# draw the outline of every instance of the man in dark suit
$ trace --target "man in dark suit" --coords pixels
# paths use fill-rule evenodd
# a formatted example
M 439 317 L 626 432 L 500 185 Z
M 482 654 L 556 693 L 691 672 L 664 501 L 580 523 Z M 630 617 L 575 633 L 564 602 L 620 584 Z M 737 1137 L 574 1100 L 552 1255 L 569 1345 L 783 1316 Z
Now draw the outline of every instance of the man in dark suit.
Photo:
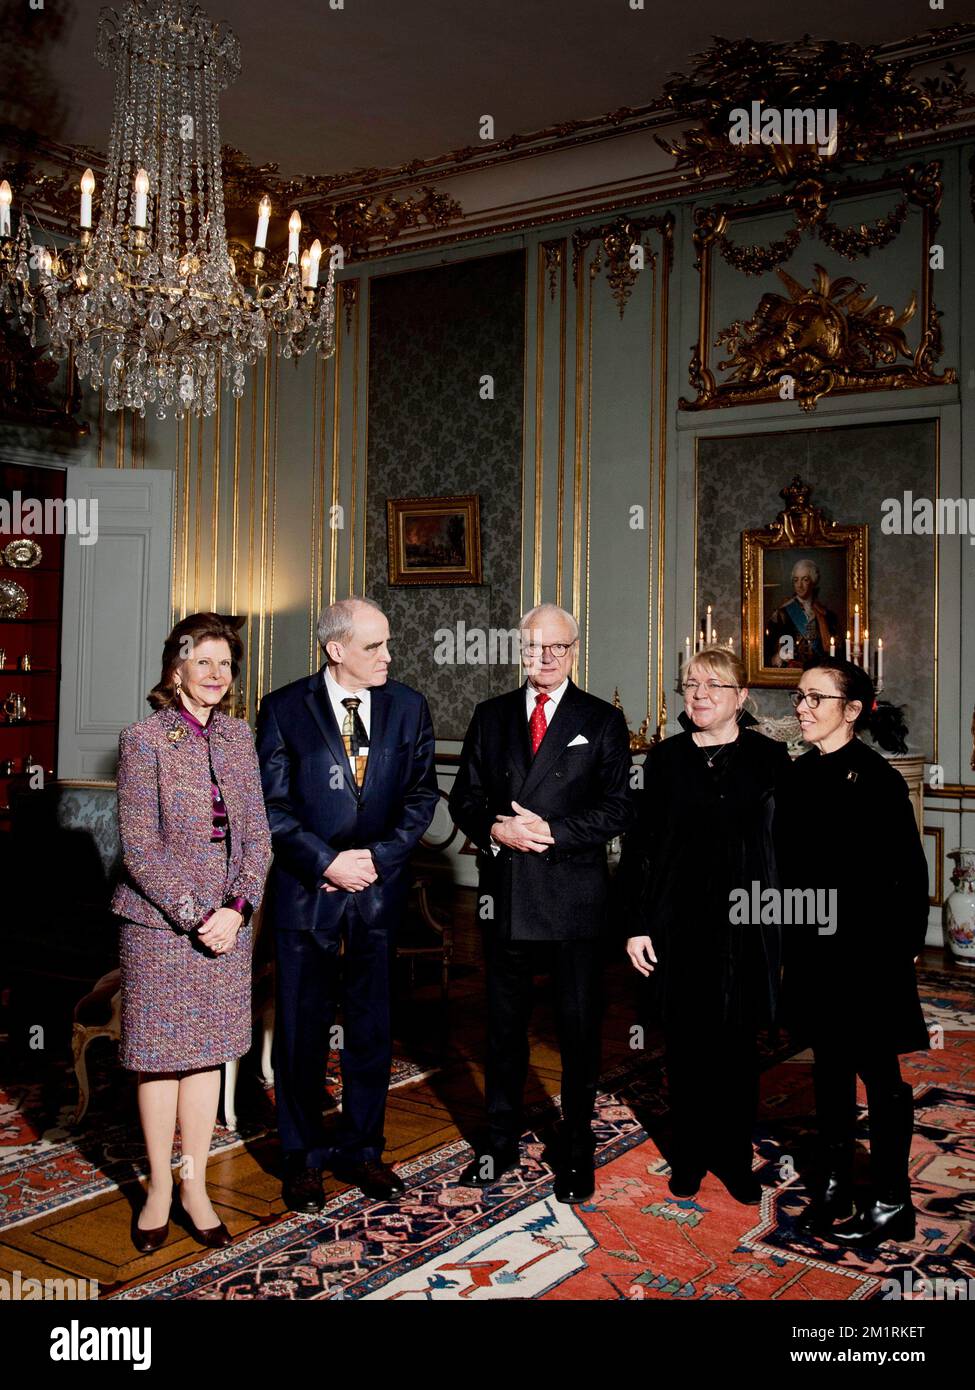
M 552 974 L 562 1065 L 562 1136 L 554 1193 L 561 1202 L 582 1202 L 594 1192 L 592 1117 L 598 1076 L 600 1017 L 600 938 L 608 906 L 607 842 L 625 830 L 631 818 L 629 734 L 621 711 L 578 688 L 569 678 L 579 628 L 571 614 L 551 604 L 526 613 L 519 626 L 527 683 L 515 691 L 476 706 L 449 803 L 452 817 L 479 850 L 481 914 L 485 919 L 488 1026 L 486 1081 L 488 1139 L 460 1180 L 465 1185 L 488 1186 L 517 1163 L 523 1096 L 529 1061 L 528 1033 L 533 975 L 546 969 Z
M 323 1207 L 322 1165 L 371 1196 L 389 1197 L 405 1190 L 401 1178 L 382 1161 L 384 1112 L 391 1065 L 390 976 L 397 930 L 409 886 L 409 856 L 431 821 L 438 800 L 433 729 L 426 701 L 417 691 L 389 679 L 389 625 L 383 612 L 369 600 L 353 598 L 329 605 L 318 620 L 318 640 L 327 660 L 324 668 L 263 698 L 257 721 L 257 743 L 274 856 L 268 895 L 276 939 L 277 999 L 274 1068 L 279 1133 L 285 1160 L 284 1197 L 291 1211 L 314 1212 Z M 342 1002 L 342 1119 L 334 1144 L 326 1146 L 322 1118 L 323 1085 L 338 1002 Z

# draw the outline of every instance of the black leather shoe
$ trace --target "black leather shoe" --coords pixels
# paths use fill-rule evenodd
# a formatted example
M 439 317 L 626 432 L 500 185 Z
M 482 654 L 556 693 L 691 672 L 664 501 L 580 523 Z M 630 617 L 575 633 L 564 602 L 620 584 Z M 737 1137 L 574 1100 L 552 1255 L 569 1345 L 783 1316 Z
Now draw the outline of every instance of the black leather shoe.
M 835 1223 L 849 1220 L 855 1213 L 852 1182 L 838 1174 L 831 1174 L 824 1191 L 811 1201 L 797 1223 L 797 1229 L 803 1233 L 824 1234 L 830 1232 Z
M 337 1158 L 330 1166 L 334 1175 L 341 1180 L 359 1188 L 365 1196 L 375 1199 L 390 1199 L 398 1196 L 406 1191 L 404 1182 L 394 1170 L 379 1159 L 372 1158 L 356 1161 L 345 1161 Z
M 829 1233 L 829 1240 L 850 1247 L 875 1245 L 887 1241 L 909 1241 L 914 1237 L 916 1228 L 915 1210 L 910 1200 L 897 1203 L 892 1203 L 875 1200 L 855 1214 L 851 1219 L 833 1227 Z
M 750 1170 L 739 1170 L 713 1170 L 731 1196 L 740 1203 L 747 1205 L 755 1205 L 760 1203 L 762 1195 L 762 1185 Z
M 286 1206 L 292 1211 L 299 1214 L 315 1214 L 322 1211 L 325 1201 L 321 1169 L 303 1167 L 286 1170 L 282 1188 L 282 1195 Z
M 704 1176 L 703 1172 L 686 1168 L 672 1166 L 668 1186 L 672 1195 L 677 1198 L 692 1198 L 697 1194 Z
M 498 1182 L 505 1172 L 520 1166 L 520 1154 L 517 1146 L 511 1148 L 497 1149 L 487 1148 L 476 1151 L 474 1158 L 461 1175 L 457 1185 L 464 1187 L 487 1188 Z
M 575 1204 L 584 1202 L 593 1196 L 595 1189 L 595 1174 L 593 1161 L 589 1160 L 562 1163 L 556 1171 L 554 1187 L 554 1193 L 556 1200 L 562 1203 Z

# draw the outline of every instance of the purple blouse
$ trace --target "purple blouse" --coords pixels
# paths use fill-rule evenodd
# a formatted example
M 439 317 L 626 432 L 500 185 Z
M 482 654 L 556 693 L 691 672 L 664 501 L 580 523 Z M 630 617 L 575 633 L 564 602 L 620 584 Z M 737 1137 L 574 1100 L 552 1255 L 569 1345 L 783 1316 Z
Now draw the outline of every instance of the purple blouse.
M 213 772 L 211 765 L 212 826 L 210 840 L 214 842 L 227 844 L 228 835 L 228 820 L 225 803 Z M 181 701 L 178 712 L 195 735 L 209 739 L 209 724 L 205 725 L 192 714 Z M 241 912 L 245 923 L 249 920 L 253 910 L 247 899 L 240 897 L 235 897 L 224 902 L 222 906 Z M 212 913 L 207 913 L 203 920 L 206 921 Z

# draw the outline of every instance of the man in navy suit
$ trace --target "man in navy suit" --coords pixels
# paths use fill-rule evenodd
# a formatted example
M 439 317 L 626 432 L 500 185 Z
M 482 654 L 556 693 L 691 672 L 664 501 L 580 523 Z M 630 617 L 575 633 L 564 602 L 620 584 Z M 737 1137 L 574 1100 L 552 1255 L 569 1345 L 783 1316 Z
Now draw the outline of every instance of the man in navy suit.
M 433 727 L 425 698 L 415 690 L 389 679 L 389 625 L 383 612 L 370 600 L 351 598 L 326 607 L 318 620 L 318 640 L 326 658 L 325 668 L 265 696 L 257 720 L 257 743 L 274 854 L 267 901 L 275 929 L 278 991 L 274 1067 L 279 1136 L 284 1153 L 284 1198 L 291 1211 L 316 1212 L 324 1205 L 322 1166 L 375 1197 L 391 1197 L 405 1190 L 401 1178 L 382 1160 L 384 1119 L 391 1064 L 390 979 L 396 933 L 410 884 L 409 857 L 432 820 L 438 798 Z M 342 1002 L 342 1120 L 334 1143 L 326 1146 L 322 1116 L 324 1076 L 336 1008 Z
M 529 1064 L 528 1030 L 534 974 L 544 970 L 552 975 L 562 1066 L 562 1141 L 554 1189 L 558 1201 L 584 1202 L 594 1191 L 592 1119 L 599 1065 L 601 948 L 609 901 L 607 843 L 626 829 L 631 819 L 629 734 L 621 710 L 577 687 L 569 677 L 579 632 L 573 615 L 547 603 L 526 614 L 520 623 L 521 651 L 528 682 L 516 690 L 478 705 L 467 733 L 449 805 L 453 819 L 480 851 L 480 895 L 493 909 L 485 925 L 488 1032 L 485 1086 L 489 1136 L 461 1179 L 463 1185 L 489 1186 L 519 1161 L 523 1093 Z

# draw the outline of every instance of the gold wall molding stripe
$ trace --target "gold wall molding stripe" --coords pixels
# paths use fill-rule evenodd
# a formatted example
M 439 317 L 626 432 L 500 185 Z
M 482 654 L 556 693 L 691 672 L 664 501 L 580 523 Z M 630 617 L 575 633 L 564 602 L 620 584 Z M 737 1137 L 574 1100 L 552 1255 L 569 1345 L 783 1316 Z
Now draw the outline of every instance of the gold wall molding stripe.
M 98 437 L 97 468 L 103 467 L 105 424 L 105 393 L 103 389 L 98 392 Z
M 182 620 L 187 614 L 189 555 L 190 487 L 191 431 L 192 417 L 187 417 L 183 423 L 183 506 L 181 540 L 182 544 L 182 582 L 180 614 Z
M 537 248 L 535 318 L 535 394 L 534 417 L 534 532 L 533 577 L 533 606 L 541 603 L 542 557 L 542 529 L 544 445 L 544 404 L 545 286 L 546 272 L 544 247 L 540 243 Z
M 320 361 L 320 428 L 318 474 L 318 496 L 319 514 L 318 537 L 316 556 L 316 609 L 320 610 L 324 605 L 325 579 L 325 495 L 326 461 L 326 417 L 327 387 L 329 367 L 324 359 Z
M 232 614 L 238 614 L 238 555 L 240 432 L 241 397 L 234 397 L 234 435 L 233 458 L 232 493 L 231 553 L 230 610 Z
M 216 387 L 216 407 L 214 419 L 214 436 L 211 531 L 211 583 L 210 612 L 217 611 L 217 589 L 219 534 L 219 501 L 221 462 L 221 380 L 218 376 Z
M 175 422 L 174 435 L 175 442 L 174 479 L 172 513 L 171 562 L 171 624 L 175 624 L 178 607 L 178 578 L 177 561 L 178 555 L 177 542 L 179 523 L 179 489 L 180 467 L 180 423 L 178 418 Z
M 256 703 L 258 707 L 264 691 L 265 626 L 267 582 L 267 490 L 270 417 L 271 357 L 276 351 L 276 344 L 270 344 L 263 365 L 263 405 L 261 439 L 261 478 L 260 539 L 259 550 L 261 567 L 259 580 L 257 681 L 256 686 Z
M 318 522 L 318 469 L 319 393 L 320 366 L 317 358 L 313 365 L 312 438 L 311 500 L 310 517 L 308 608 L 309 622 L 309 659 L 308 674 L 312 674 L 314 667 L 315 604 L 317 571 L 316 560 L 318 540 L 317 534 Z
M 368 518 L 369 457 L 368 450 L 369 424 L 369 381 L 370 359 L 370 313 L 367 305 L 367 311 L 363 317 L 363 329 L 365 344 L 364 376 L 365 380 L 365 406 L 363 426 L 362 502 L 360 587 L 352 591 L 366 595 L 366 549 Z M 371 277 L 366 276 L 363 280 L 359 298 L 361 303 L 363 297 L 368 296 L 371 305 Z
M 258 373 L 256 369 L 252 372 L 250 450 L 250 480 L 249 485 L 247 610 L 249 617 L 247 628 L 247 696 L 245 704 L 246 716 L 251 716 L 251 692 L 257 690 L 252 658 L 254 629 L 254 557 L 256 502 L 257 412 Z
M 581 589 L 581 535 L 582 461 L 583 381 L 585 314 L 585 298 L 583 282 L 577 273 L 574 278 L 576 319 L 575 328 L 574 397 L 574 439 L 573 516 L 572 541 L 572 611 L 578 621 L 580 617 Z M 578 676 L 578 647 L 574 672 Z
M 350 291 L 354 305 L 354 334 L 352 376 L 352 401 L 351 456 L 351 487 L 347 595 L 355 594 L 355 540 L 357 516 L 357 491 L 359 408 L 360 321 L 360 305 L 359 280 L 344 282 Z
M 333 396 L 332 428 L 331 499 L 329 518 L 329 581 L 328 586 L 329 604 L 335 603 L 337 594 L 338 531 L 335 524 L 336 516 L 335 508 L 339 505 L 340 451 L 340 416 L 342 377 L 342 347 L 343 335 L 336 334 L 335 351 L 332 358 Z M 336 284 L 336 322 L 344 305 L 344 281 Z
M 280 358 L 275 355 L 274 378 L 271 482 L 271 526 L 270 531 L 271 547 L 269 595 L 268 683 L 268 690 L 273 690 L 274 630 L 275 607 L 274 594 L 276 570 L 277 508 L 277 473 L 278 459 L 279 411 Z
M 657 726 L 662 735 L 667 720 L 666 699 L 664 689 L 664 592 L 666 533 L 667 424 L 669 377 L 669 319 L 670 283 L 674 259 L 674 240 L 675 218 L 669 211 L 663 218 L 659 230 L 662 240 L 663 265 L 662 270 L 661 297 L 659 387 L 658 503 L 657 513 Z M 654 712 L 647 709 L 652 721 Z
M 660 384 L 657 368 L 658 337 L 657 326 L 658 294 L 658 257 L 651 253 L 650 263 L 651 275 L 650 320 L 649 329 L 650 347 L 648 381 L 648 510 L 649 514 L 647 530 L 648 541 L 647 602 L 647 680 L 646 697 L 648 714 L 652 708 L 653 639 L 656 566 L 659 541 L 654 542 L 654 527 L 657 523 L 660 506 L 659 497 L 654 499 L 654 484 L 658 479 L 655 467 L 655 449 L 657 430 L 657 411 L 665 407 L 659 396 Z
M 587 297 L 587 350 L 586 385 L 585 508 L 585 668 L 584 689 L 589 689 L 590 585 L 591 531 L 591 436 L 592 414 L 593 348 L 593 308 L 594 282 L 601 269 L 601 256 L 598 249 L 589 267 Z
M 203 505 L 204 450 L 203 452 L 205 420 L 198 416 L 195 421 L 197 444 L 197 457 L 196 490 L 194 516 L 194 564 L 193 607 L 198 613 L 200 606 L 200 582 Z

